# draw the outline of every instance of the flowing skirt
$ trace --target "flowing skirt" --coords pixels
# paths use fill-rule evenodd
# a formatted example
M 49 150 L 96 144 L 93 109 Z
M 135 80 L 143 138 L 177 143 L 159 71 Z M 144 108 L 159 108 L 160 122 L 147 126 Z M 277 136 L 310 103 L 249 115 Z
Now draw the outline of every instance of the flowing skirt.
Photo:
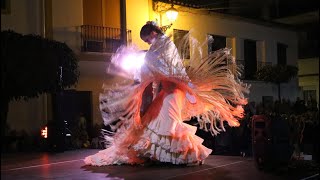
M 203 139 L 195 135 L 197 127 L 184 123 L 181 117 L 181 110 L 185 102 L 185 92 L 178 89 L 175 89 L 169 92 L 162 92 L 150 107 L 149 110 L 153 112 L 155 108 L 160 108 L 156 116 L 145 125 L 138 136 L 135 136 L 137 132 L 124 130 L 122 133 L 118 133 L 117 139 L 118 143 L 89 157 L 85 158 L 85 163 L 89 165 L 93 165 L 97 166 L 117 164 L 140 164 L 148 160 L 150 160 L 175 164 L 184 164 L 195 163 L 203 160 L 208 157 L 213 150 L 209 149 L 202 145 Z M 127 143 L 128 137 L 135 137 L 129 141 L 133 144 Z M 161 102 L 161 106 L 156 104 Z

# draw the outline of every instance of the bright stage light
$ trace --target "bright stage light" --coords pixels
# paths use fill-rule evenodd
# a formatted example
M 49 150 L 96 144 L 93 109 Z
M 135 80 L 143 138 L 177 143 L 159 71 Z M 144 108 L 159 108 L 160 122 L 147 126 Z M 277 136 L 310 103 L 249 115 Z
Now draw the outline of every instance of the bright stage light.
M 41 135 L 43 138 L 47 138 L 48 136 L 48 130 L 47 126 L 43 129 L 41 129 Z
M 141 53 L 139 53 L 129 54 L 123 57 L 123 59 L 121 65 L 122 68 L 128 71 L 140 69 L 143 64 L 144 64 L 145 52 Z

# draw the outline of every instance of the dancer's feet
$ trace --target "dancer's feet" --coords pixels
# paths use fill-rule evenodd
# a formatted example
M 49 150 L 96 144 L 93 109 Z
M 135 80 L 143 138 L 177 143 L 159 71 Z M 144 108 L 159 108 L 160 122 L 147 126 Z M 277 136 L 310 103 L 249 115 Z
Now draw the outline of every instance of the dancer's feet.
M 186 164 L 186 166 L 196 166 L 203 165 L 204 164 L 204 160 L 201 160 L 191 163 Z

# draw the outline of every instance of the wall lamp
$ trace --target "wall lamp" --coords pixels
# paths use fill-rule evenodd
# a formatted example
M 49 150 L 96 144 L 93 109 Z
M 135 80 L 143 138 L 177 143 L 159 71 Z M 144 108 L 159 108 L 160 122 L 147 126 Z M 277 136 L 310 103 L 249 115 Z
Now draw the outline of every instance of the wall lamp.
M 173 7 L 175 5 L 171 4 L 171 7 L 165 11 L 165 13 L 168 19 L 171 23 L 168 25 L 162 26 L 160 27 L 163 32 L 167 32 L 165 31 L 170 28 L 173 24 L 173 22 L 177 19 L 178 15 L 178 11 Z M 161 17 L 161 13 L 160 11 L 160 15 Z

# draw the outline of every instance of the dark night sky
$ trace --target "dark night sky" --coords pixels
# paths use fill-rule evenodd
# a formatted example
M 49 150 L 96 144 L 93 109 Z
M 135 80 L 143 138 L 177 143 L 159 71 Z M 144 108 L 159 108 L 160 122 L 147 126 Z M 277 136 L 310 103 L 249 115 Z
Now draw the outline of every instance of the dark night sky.
M 268 8 L 269 6 L 271 19 L 284 17 L 298 14 L 311 11 L 317 10 L 319 9 L 318 4 L 318 0 L 157 0 L 166 3 L 172 3 L 177 5 L 181 5 L 187 7 L 199 8 L 210 9 L 217 12 L 231 14 L 245 17 L 250 18 L 259 19 L 263 7 L 267 4 Z

